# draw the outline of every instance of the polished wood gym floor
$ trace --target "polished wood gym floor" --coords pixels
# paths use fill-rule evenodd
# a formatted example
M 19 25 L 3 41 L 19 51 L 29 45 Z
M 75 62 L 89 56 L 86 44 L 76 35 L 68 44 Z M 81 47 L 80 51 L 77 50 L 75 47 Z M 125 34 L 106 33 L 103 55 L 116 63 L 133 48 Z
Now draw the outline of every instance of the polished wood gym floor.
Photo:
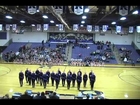
M 49 70 L 56 72 L 59 67 L 61 71 L 65 71 L 64 70 L 67 72 L 69 70 L 77 72 L 80 68 L 83 73 L 85 72 L 89 73 L 92 69 L 93 70 L 96 76 L 96 81 L 95 85 L 94 90 L 98 90 L 104 92 L 106 98 L 111 99 L 140 99 L 140 67 L 132 68 L 132 66 L 128 67 L 119 65 L 113 65 L 109 67 L 82 67 L 62 66 L 54 66 Z M 27 67 L 33 71 L 35 71 L 38 67 L 39 69 L 39 65 L 28 65 L 10 64 L 0 64 L 0 96 L 3 95 L 7 94 L 7 93 L 11 95 L 16 92 L 25 92 L 25 90 L 32 90 L 35 92 L 40 92 L 48 90 L 52 90 L 55 91 L 55 87 L 52 87 L 51 84 L 48 85 L 46 89 L 45 89 L 37 83 L 35 88 L 33 88 L 30 86 L 24 81 L 24 86 L 22 87 L 20 87 L 18 78 L 18 74 L 22 69 L 24 72 Z M 58 93 L 65 94 L 65 93 L 78 95 L 78 91 L 76 87 L 74 88 L 71 87 L 70 90 L 67 90 L 66 86 L 64 87 L 60 84 L 58 89 L 57 92 Z M 90 89 L 89 80 L 86 88 L 83 88 L 83 84 L 81 85 L 81 89 L 88 90 Z M 46 72 L 45 71 L 50 68 L 46 67 L 42 68 L 42 71 Z

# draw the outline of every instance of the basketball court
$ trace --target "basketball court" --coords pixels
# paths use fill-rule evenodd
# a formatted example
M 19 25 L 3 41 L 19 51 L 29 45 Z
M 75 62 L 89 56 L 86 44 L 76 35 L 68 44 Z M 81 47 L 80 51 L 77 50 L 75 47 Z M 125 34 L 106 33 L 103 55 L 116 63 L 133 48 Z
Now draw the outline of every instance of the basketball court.
M 131 67 L 133 66 L 115 65 L 108 65 L 104 67 L 83 67 L 63 66 L 52 66 L 50 69 L 50 71 L 52 71 L 56 72 L 58 69 L 59 67 L 62 72 L 65 70 L 66 72 L 69 70 L 77 72 L 80 68 L 82 72 L 83 73 L 87 72 L 88 73 L 92 70 L 93 70 L 96 76 L 96 80 L 94 90 L 98 90 L 104 92 L 105 97 L 109 99 L 140 99 L 140 66 L 138 67 L 139 66 Z M 40 92 L 48 90 L 52 90 L 55 91 L 55 87 L 52 87 L 51 84 L 48 84 L 46 89 L 42 88 L 44 87 L 38 84 L 37 83 L 35 88 L 33 88 L 26 83 L 24 79 L 24 86 L 22 87 L 20 87 L 18 78 L 18 74 L 21 70 L 25 71 L 27 67 L 28 68 L 32 70 L 30 71 L 34 71 L 38 68 L 43 71 L 44 72 L 49 69 L 47 66 L 43 68 L 39 68 L 41 66 L 37 65 L 28 65 L 10 64 L 0 64 L 0 95 L 10 94 L 11 95 L 16 92 L 20 92 L 23 93 L 27 90 L 31 90 L 34 92 Z M 67 90 L 67 87 L 62 87 L 61 82 L 60 83 L 58 90 L 56 90 L 57 93 L 62 94 L 71 94 L 78 95 L 79 92 L 76 87 L 71 87 L 70 90 Z M 90 88 L 89 81 L 86 83 L 88 83 L 86 88 L 83 88 L 83 82 L 81 85 L 81 90 L 90 90 Z

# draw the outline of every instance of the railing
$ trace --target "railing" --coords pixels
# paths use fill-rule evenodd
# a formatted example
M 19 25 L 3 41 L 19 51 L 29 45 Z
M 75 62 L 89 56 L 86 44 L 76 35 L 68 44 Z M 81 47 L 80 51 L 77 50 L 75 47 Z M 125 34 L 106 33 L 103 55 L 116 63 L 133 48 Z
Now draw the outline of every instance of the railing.
M 139 49 L 133 41 L 132 41 L 131 45 L 136 49 Z
M 4 46 L 8 46 L 13 42 L 12 38 L 10 39 L 9 40 Z

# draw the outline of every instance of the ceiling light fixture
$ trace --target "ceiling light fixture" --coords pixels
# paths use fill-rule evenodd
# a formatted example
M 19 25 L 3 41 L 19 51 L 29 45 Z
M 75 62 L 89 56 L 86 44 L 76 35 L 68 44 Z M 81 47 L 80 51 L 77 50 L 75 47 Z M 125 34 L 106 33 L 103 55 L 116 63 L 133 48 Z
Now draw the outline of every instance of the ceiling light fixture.
M 137 10 L 132 13 L 133 14 L 138 14 L 140 12 Z
M 22 20 L 19 22 L 24 23 L 26 22 Z
M 45 15 L 41 16 L 45 19 L 47 19 L 49 17 Z
M 52 21 L 51 19 L 50 23 L 54 23 L 53 19 Z
M 6 19 L 12 19 L 12 17 L 8 15 L 4 17 L 8 18 Z
M 86 13 L 90 12 L 89 11 L 89 8 L 87 8 L 83 11 Z
M 117 23 L 115 22 L 110 23 L 113 24 L 113 25 Z
M 86 21 L 81 21 L 82 24 L 86 23 L 84 22 Z
M 32 26 L 35 26 L 35 24 L 32 24 Z
M 120 20 L 126 20 L 126 17 L 121 17 Z
M 82 16 L 82 19 L 86 19 L 88 17 L 86 16 Z

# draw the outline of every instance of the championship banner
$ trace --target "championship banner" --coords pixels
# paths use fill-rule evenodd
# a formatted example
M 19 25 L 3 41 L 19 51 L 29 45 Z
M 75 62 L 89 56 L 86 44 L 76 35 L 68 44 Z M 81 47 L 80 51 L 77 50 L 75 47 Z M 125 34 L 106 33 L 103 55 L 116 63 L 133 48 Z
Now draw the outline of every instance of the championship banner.
M 108 25 L 103 25 L 102 27 L 102 31 L 105 32 L 107 31 L 108 27 Z
M 129 12 L 128 7 L 129 6 L 119 6 L 119 13 L 121 16 L 125 16 L 128 15 L 128 10 Z
M 140 26 L 137 26 L 136 29 L 137 33 L 140 33 Z
M 73 24 L 73 30 L 76 31 L 80 28 L 79 27 L 78 24 Z
M 0 31 L 4 30 L 3 29 L 3 25 L 1 23 L 0 25 Z
M 83 14 L 84 10 L 84 6 L 74 6 L 74 12 L 76 15 L 80 15 Z
M 63 15 L 63 8 L 65 7 L 61 6 L 53 6 L 54 10 L 54 12 L 61 15 L 62 13 Z
M 15 24 L 12 25 L 12 30 L 15 31 L 16 31 L 17 27 L 17 25 Z
M 41 24 L 37 24 L 37 31 L 40 31 L 41 29 Z
M 92 31 L 92 25 L 87 25 L 87 31 L 90 32 Z
M 44 24 L 43 26 L 43 30 L 46 31 L 48 30 L 49 26 L 49 24 Z
M 37 11 L 37 6 L 27 6 L 27 10 L 29 14 L 35 14 Z
M 59 31 L 63 31 L 64 29 L 64 28 L 63 24 L 59 24 L 58 28 L 59 26 Z
M 6 24 L 6 30 L 9 31 L 10 29 L 10 24 Z
M 120 26 L 116 26 L 116 31 L 117 33 L 121 33 L 122 29 L 122 27 Z
M 134 27 L 133 26 L 129 26 L 129 33 L 133 33 L 134 31 Z
M 99 26 L 95 25 L 95 32 L 99 32 Z

